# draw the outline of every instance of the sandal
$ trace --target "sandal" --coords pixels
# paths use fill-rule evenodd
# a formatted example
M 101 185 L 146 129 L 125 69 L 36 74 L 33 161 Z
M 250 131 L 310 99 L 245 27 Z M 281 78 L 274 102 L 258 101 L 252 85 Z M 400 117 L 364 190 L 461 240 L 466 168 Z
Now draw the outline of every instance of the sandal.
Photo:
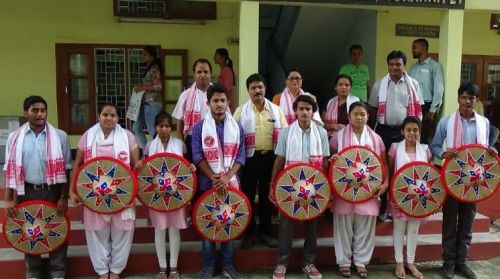
M 168 279 L 167 274 L 165 271 L 161 271 L 157 274 L 156 279 Z
M 168 279 L 179 279 L 179 273 L 175 270 L 171 271 L 170 270 L 168 277 Z
M 403 264 L 404 263 L 398 263 L 396 264 L 395 273 L 395 277 L 399 279 L 404 279 L 406 275 L 405 272 L 405 268 Z
M 351 277 L 351 271 L 349 266 L 343 266 L 339 267 L 339 272 L 343 277 L 347 278 Z
M 102 275 L 101 275 L 97 278 L 99 279 L 108 279 L 109 277 L 109 273 L 106 274 Z
M 419 279 L 423 279 L 424 277 L 423 275 L 414 264 L 407 264 L 406 267 L 411 273 L 413 277 Z
M 109 279 L 120 279 L 120 278 L 119 274 L 111 272 L 110 274 L 109 272 Z
M 356 266 L 357 272 L 360 278 L 368 278 L 368 272 L 366 268 L 364 267 L 357 266 L 357 268 Z

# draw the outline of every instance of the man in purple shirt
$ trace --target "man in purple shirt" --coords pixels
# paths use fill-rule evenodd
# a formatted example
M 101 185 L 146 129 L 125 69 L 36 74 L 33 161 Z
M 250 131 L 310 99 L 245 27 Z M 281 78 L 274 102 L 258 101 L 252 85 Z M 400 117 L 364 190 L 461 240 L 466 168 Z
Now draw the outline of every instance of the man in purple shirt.
M 193 127 L 192 136 L 192 143 L 193 163 L 197 166 L 198 186 L 198 191 L 196 197 L 213 188 L 222 193 L 226 192 L 226 187 L 237 184 L 237 173 L 240 168 L 245 162 L 244 132 L 241 126 L 235 121 L 227 110 L 227 90 L 223 85 L 217 84 L 210 86 L 207 92 L 207 103 L 210 108 L 210 113 L 202 120 Z M 212 140 L 218 141 L 218 147 L 225 147 L 224 142 L 224 130 L 232 127 L 236 127 L 237 138 L 240 137 L 236 147 L 237 153 L 231 166 L 218 166 L 206 158 L 204 153 L 202 136 L 204 127 L 206 130 L 208 125 L 203 126 L 205 121 L 215 121 L 216 138 L 209 136 Z M 215 243 L 202 238 L 202 246 L 204 267 L 199 276 L 200 279 L 212 278 L 215 264 Z M 225 276 L 234 279 L 238 279 L 242 276 L 233 268 L 233 262 L 234 246 L 232 241 L 221 244 L 221 251 L 223 258 L 223 272 Z M 219 164 L 223 164 L 225 160 L 223 159 Z M 225 151 L 227 148 L 221 148 Z

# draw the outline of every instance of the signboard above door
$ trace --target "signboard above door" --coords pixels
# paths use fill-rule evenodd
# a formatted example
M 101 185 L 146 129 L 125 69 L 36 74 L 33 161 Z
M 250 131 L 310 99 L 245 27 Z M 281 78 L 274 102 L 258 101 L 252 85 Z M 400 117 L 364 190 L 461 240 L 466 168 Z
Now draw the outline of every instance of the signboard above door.
M 289 2 L 296 2 L 323 3 L 340 4 L 361 5 L 386 6 L 412 7 L 431 8 L 458 9 L 464 9 L 466 0 L 287 0 L 282 3 Z M 265 3 L 267 1 L 261 1 Z

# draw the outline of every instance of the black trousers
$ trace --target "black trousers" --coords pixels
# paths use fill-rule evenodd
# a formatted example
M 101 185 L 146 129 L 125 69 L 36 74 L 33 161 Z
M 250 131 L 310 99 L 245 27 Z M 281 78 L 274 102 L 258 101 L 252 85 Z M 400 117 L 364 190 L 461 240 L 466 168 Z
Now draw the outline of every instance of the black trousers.
M 425 119 L 425 116 L 430 109 L 431 105 L 431 102 L 425 102 L 425 103 L 422 107 L 423 118 L 422 122 L 421 139 L 421 143 L 425 144 L 429 144 L 432 140 L 432 138 L 434 135 L 433 131 L 435 131 L 436 125 L 435 119 L 434 121 L 430 121 Z M 436 113 L 438 112 L 437 110 Z
M 271 217 L 272 203 L 268 200 L 268 195 L 270 187 L 270 182 L 273 165 L 275 157 L 274 153 L 272 150 L 264 154 L 260 154 L 257 150 L 253 157 L 247 158 L 241 174 L 241 179 L 242 189 L 252 204 L 252 208 L 253 212 L 256 212 L 255 197 L 258 193 L 259 233 L 269 235 L 271 232 Z M 252 235 L 256 226 L 255 213 L 247 231 L 247 235 Z
M 444 264 L 453 266 L 463 264 L 466 262 L 470 245 L 472 238 L 472 229 L 477 207 L 477 203 L 464 203 L 457 201 L 450 197 L 448 197 L 444 203 L 443 212 L 442 234 L 443 260 Z
M 192 137 L 191 135 L 187 135 L 184 141 L 186 146 L 187 152 L 185 158 L 190 162 L 192 162 L 193 155 L 191 143 L 192 143 Z
M 402 141 L 404 137 L 401 133 L 401 130 L 399 126 L 390 126 L 378 124 L 375 130 L 375 131 L 382 139 L 383 140 L 386 151 L 388 151 L 392 143 L 398 142 Z M 384 213 L 386 211 L 387 207 L 388 199 L 388 195 L 386 191 L 385 193 L 380 196 L 381 202 L 380 209 L 380 213 Z
M 52 185 L 50 188 L 46 186 L 39 190 L 37 190 L 31 185 L 25 185 L 25 195 L 17 196 L 16 201 L 18 203 L 34 200 L 45 200 L 57 204 L 58 201 L 61 195 L 61 185 Z M 65 278 L 66 254 L 67 256 L 68 243 L 66 242 L 62 247 L 49 253 L 50 271 L 52 278 Z M 25 255 L 25 264 L 27 271 L 27 278 L 43 278 L 42 273 L 42 260 L 41 256 L 33 256 Z

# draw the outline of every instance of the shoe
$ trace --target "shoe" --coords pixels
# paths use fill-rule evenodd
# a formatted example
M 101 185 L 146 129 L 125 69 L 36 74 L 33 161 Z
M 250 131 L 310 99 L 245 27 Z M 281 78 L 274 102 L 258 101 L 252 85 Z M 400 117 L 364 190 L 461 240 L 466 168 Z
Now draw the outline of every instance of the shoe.
M 286 275 L 286 267 L 282 265 L 277 265 L 273 273 L 273 279 L 284 279 Z
M 378 216 L 379 221 L 383 222 L 387 220 L 388 218 L 388 214 L 386 213 L 380 213 Z
M 278 244 L 277 240 L 267 235 L 261 235 L 260 238 L 260 242 L 261 242 L 265 245 L 270 248 L 277 248 L 278 246 Z
M 204 267 L 200 273 L 199 274 L 199 279 L 211 279 L 213 275 L 214 271 L 214 268 L 212 267 Z
M 223 275 L 228 278 L 231 279 L 240 279 L 242 278 L 241 274 L 240 274 L 236 271 L 232 265 L 228 265 L 223 268 Z
M 457 264 L 455 267 L 455 271 L 463 276 L 468 279 L 477 279 L 477 277 L 475 273 L 464 263 L 465 264 Z
M 452 279 L 454 276 L 454 267 L 450 265 L 444 263 L 440 271 L 441 277 L 445 279 Z
M 318 271 L 314 264 L 309 264 L 302 269 L 305 274 L 306 274 L 309 279 L 320 279 L 322 278 L 322 274 Z
M 165 271 L 161 271 L 157 274 L 156 279 L 168 279 L 168 276 L 166 272 Z
M 242 239 L 240 244 L 240 248 L 246 250 L 251 249 L 252 245 L 253 245 L 251 236 L 247 235 L 244 235 Z

